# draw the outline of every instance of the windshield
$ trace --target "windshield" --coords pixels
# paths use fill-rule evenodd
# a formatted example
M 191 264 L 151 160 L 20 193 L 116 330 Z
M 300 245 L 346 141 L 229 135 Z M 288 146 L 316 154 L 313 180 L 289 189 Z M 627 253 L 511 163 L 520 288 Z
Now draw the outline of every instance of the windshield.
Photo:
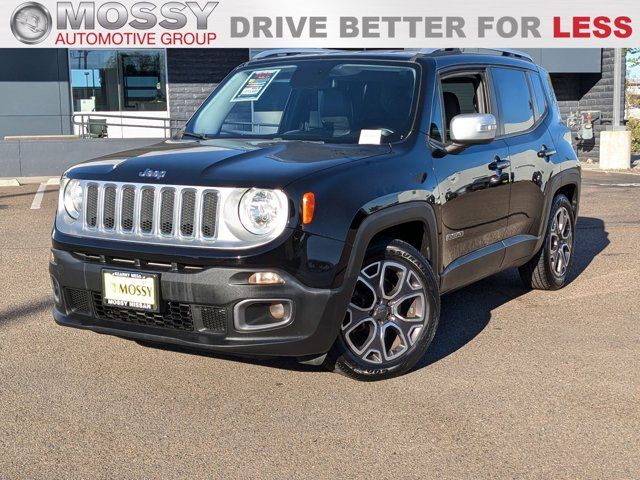
M 289 62 L 280 66 L 267 66 L 245 69 L 237 72 L 218 88 L 190 121 L 185 130 L 211 138 L 257 138 L 317 141 L 332 143 L 389 143 L 404 139 L 411 131 L 417 84 L 417 71 L 415 67 L 390 63 L 364 63 L 314 60 L 310 61 Z

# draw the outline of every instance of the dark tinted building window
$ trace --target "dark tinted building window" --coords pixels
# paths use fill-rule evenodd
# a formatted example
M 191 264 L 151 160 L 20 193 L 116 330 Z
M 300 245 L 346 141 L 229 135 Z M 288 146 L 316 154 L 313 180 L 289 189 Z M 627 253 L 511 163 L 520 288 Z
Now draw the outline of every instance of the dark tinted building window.
M 70 50 L 71 81 L 73 92 L 74 112 L 167 111 L 166 90 L 166 70 L 163 50 Z
M 525 131 L 532 127 L 534 123 L 534 114 L 533 103 L 525 72 L 520 70 L 499 68 L 494 68 L 493 75 L 496 89 L 498 93 L 499 97 L 500 110 L 504 127 L 504 133 L 507 135 Z

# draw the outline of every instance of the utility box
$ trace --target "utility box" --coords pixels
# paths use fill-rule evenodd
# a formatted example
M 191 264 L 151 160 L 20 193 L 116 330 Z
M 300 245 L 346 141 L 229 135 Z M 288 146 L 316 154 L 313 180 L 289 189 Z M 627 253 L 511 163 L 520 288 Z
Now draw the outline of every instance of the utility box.
M 631 166 L 631 132 L 625 129 L 601 131 L 600 139 L 600 159 L 599 164 L 601 169 L 606 170 L 628 170 Z

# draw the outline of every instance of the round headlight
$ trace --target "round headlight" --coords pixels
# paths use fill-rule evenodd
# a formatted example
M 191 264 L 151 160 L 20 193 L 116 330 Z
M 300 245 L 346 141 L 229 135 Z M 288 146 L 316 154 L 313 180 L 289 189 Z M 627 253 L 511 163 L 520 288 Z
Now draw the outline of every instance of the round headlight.
M 83 195 L 82 187 L 79 181 L 72 179 L 67 182 L 64 193 L 64 206 L 67 213 L 72 219 L 77 220 L 82 209 Z
M 283 215 L 286 215 L 286 210 L 279 195 L 273 190 L 252 189 L 245 193 L 240 202 L 239 209 L 239 215 L 241 222 L 245 229 L 251 233 L 258 235 L 266 235 L 274 231 Z

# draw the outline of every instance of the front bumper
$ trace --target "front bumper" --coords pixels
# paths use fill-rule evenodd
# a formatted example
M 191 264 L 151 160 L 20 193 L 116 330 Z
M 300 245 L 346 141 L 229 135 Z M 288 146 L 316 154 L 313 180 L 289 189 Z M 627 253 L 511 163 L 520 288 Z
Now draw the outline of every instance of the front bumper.
M 342 290 L 309 288 L 287 272 L 277 271 L 285 280 L 285 285 L 248 285 L 244 280 L 257 269 L 208 267 L 196 271 L 142 270 L 133 266 L 106 264 L 98 260 L 89 260 L 73 253 L 54 249 L 50 270 L 51 275 L 59 285 L 61 294 L 53 312 L 57 324 L 126 338 L 172 344 L 216 352 L 255 356 L 288 356 L 301 357 L 325 354 L 330 348 L 338 334 L 348 299 Z M 101 300 L 102 288 L 102 271 L 106 268 L 113 270 L 146 272 L 159 274 L 160 301 L 162 308 L 160 314 L 136 313 L 103 305 Z M 234 324 L 234 307 L 246 299 L 267 300 L 275 299 L 290 300 L 294 306 L 293 317 L 287 325 L 259 331 L 239 331 Z

